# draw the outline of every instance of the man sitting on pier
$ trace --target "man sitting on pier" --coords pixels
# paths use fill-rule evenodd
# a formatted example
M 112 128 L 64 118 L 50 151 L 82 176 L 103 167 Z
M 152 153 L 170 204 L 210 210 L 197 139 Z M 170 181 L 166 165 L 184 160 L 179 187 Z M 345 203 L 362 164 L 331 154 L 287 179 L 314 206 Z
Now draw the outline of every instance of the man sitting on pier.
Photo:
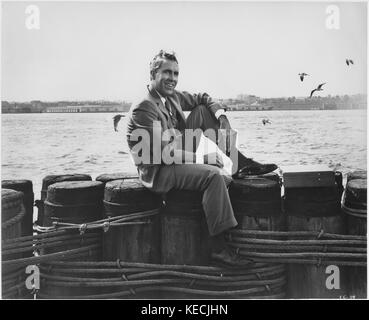
M 212 259 L 235 265 L 243 264 L 247 261 L 239 261 L 237 255 L 225 244 L 224 232 L 237 225 L 227 188 L 233 179 L 221 169 L 223 165 L 222 159 L 219 153 L 207 155 L 202 159 L 196 159 L 196 149 L 199 141 L 190 144 L 190 148 L 179 147 L 175 137 L 173 141 L 164 141 L 162 133 L 168 130 L 182 133 L 186 130 L 190 129 L 194 130 L 199 129 L 203 132 L 213 129 L 216 134 L 207 136 L 217 144 L 219 137 L 219 128 L 229 134 L 231 127 L 226 115 L 224 106 L 213 101 L 207 93 L 199 94 L 191 94 L 175 90 L 179 73 L 178 62 L 174 53 L 169 53 L 162 50 L 153 58 L 150 64 L 150 77 L 151 81 L 142 100 L 132 105 L 128 116 L 127 129 L 127 137 L 129 147 L 143 185 L 155 192 L 163 194 L 168 192 L 172 189 L 192 190 L 202 192 L 204 197 L 202 201 L 212 245 Z M 240 178 L 244 175 L 258 175 L 267 173 L 275 170 L 277 166 L 273 164 L 261 164 L 246 157 L 237 150 L 233 148 L 233 178 Z M 149 149 L 149 158 L 146 162 L 142 160 L 142 155 L 147 151 L 137 148 L 138 144 L 145 146 Z M 172 165 L 162 159 L 166 157 L 174 160 Z M 186 120 L 183 111 L 191 111 Z M 223 152 L 229 155 L 230 151 L 220 147 Z M 136 132 L 146 131 L 147 135 L 141 135 Z M 156 150 L 162 158 L 157 161 Z M 140 142 L 137 136 L 141 136 Z

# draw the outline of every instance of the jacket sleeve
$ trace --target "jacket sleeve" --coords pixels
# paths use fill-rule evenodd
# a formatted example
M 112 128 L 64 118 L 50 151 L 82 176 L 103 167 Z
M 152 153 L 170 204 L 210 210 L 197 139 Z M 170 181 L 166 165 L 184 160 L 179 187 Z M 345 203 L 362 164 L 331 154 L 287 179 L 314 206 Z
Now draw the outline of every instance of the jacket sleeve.
M 176 91 L 178 97 L 183 111 L 190 111 L 200 105 L 204 105 L 205 106 L 215 115 L 216 111 L 222 109 L 226 110 L 225 106 L 212 100 L 212 98 L 206 93 L 191 94 L 185 91 Z
M 136 165 L 143 163 L 144 164 L 158 164 L 162 163 L 161 157 L 163 149 L 168 143 L 167 141 L 163 140 L 163 129 L 158 116 L 158 112 L 154 105 L 149 101 L 144 101 L 134 107 L 131 113 L 127 128 L 128 132 L 127 136 L 131 154 Z

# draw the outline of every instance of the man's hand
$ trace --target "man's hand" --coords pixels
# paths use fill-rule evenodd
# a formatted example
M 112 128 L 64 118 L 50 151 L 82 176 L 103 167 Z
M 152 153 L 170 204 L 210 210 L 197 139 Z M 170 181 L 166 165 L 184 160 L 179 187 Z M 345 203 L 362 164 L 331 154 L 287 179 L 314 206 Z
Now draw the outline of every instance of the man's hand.
M 231 131 L 230 133 L 231 127 L 228 119 L 223 113 L 219 118 L 220 130 L 224 130 L 225 132 L 225 146 L 222 148 L 225 148 L 225 150 L 222 149 L 225 154 L 229 157 L 230 153 L 230 137 Z
M 230 130 L 231 128 L 228 118 L 227 119 L 226 115 L 222 114 L 223 115 L 220 115 L 219 119 L 220 129 Z
M 214 165 L 220 168 L 223 168 L 224 164 L 222 158 L 220 154 L 216 152 L 212 153 L 211 153 L 204 155 L 204 164 Z

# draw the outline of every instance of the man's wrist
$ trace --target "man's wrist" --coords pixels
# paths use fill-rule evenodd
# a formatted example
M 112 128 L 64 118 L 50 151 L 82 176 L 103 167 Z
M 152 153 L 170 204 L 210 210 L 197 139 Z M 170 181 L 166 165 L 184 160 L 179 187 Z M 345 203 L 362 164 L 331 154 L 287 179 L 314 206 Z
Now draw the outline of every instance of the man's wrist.
M 215 112 L 215 116 L 219 121 L 220 116 L 224 115 L 225 117 L 225 111 L 224 109 L 220 109 Z

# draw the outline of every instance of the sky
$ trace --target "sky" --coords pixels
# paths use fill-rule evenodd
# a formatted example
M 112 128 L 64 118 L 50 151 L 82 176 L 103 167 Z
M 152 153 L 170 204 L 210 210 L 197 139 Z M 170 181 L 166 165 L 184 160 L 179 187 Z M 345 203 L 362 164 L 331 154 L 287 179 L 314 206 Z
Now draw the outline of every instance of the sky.
M 252 94 L 263 97 L 309 96 L 312 89 L 325 82 L 324 91 L 320 92 L 320 96 L 367 93 L 367 3 L 278 2 L 74 2 L 2 2 L 1 34 L 1 99 L 9 101 L 24 101 L 39 100 L 46 101 L 69 100 L 125 100 L 132 101 L 140 97 L 149 81 L 149 62 L 161 48 L 175 51 L 178 57 L 180 73 L 177 89 L 193 93 L 204 92 L 215 98 L 233 98 L 240 94 Z M 40 29 L 28 29 L 25 22 L 29 15 L 25 10 L 30 4 L 38 6 L 40 17 Z M 337 29 L 327 28 L 327 18 L 330 22 L 333 14 L 326 11 L 328 6 L 333 4 L 338 7 L 339 20 L 333 20 Z M 297 75 L 302 72 L 310 74 L 302 83 Z M 348 67 L 345 63 L 346 58 L 352 59 L 355 64 Z

